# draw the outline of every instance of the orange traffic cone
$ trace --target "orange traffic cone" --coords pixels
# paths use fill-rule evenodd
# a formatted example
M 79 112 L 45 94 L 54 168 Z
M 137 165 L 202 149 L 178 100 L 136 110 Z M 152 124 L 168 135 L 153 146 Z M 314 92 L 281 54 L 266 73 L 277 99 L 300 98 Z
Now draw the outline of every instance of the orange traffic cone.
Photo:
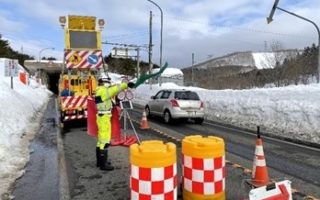
M 149 127 L 147 119 L 145 110 L 144 109 L 142 119 L 140 123 L 140 129 L 148 129 L 151 127 Z
M 262 140 L 260 136 L 260 128 L 258 125 L 257 129 L 257 133 L 256 146 L 254 159 L 253 163 L 252 178 L 252 183 L 255 187 L 259 187 L 267 185 L 269 182 L 268 172 L 266 164 L 266 162 L 264 154 Z

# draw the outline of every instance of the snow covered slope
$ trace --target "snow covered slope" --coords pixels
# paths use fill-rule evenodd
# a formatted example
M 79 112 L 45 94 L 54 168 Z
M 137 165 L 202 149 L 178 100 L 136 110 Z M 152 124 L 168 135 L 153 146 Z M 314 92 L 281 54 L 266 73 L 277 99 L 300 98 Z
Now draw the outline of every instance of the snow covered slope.
M 273 52 L 238 52 L 230 54 L 220 57 L 211 59 L 201 63 L 194 65 L 194 68 L 198 68 L 205 69 L 212 67 L 235 66 L 252 67 L 253 69 L 255 68 L 259 69 L 274 68 L 276 64 L 276 62 L 282 63 L 286 57 L 292 57 L 296 55 L 298 51 L 296 50 L 285 50 L 287 51 Z
M 24 173 L 24 167 L 29 159 L 29 142 L 34 136 L 38 128 L 39 124 L 37 121 L 41 115 L 41 109 L 45 104 L 51 94 L 46 88 L 41 87 L 34 82 L 29 86 L 24 85 L 14 78 L 14 89 L 10 89 L 10 79 L 1 78 L 0 83 L 0 129 L 1 130 L 0 137 L 0 197 L 6 192 L 13 181 Z
M 183 88 L 191 90 L 196 90 L 205 104 L 206 118 L 238 126 L 255 130 L 257 125 L 261 126 L 262 131 L 270 132 L 279 136 L 296 140 L 320 144 L 320 93 L 320 84 L 292 86 L 277 88 L 242 90 L 208 90 L 190 87 L 180 87 L 171 83 L 166 83 L 161 86 L 153 85 L 151 91 L 149 85 L 144 85 L 136 89 L 135 94 L 135 102 L 140 104 L 145 105 L 151 95 L 155 95 L 158 90 L 166 88 Z

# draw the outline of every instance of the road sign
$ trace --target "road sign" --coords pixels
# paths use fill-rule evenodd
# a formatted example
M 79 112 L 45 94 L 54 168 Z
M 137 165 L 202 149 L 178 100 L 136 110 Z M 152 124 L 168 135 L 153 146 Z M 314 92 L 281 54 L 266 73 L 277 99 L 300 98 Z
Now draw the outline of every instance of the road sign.
M 69 58 L 69 62 L 74 63 L 72 64 L 77 65 L 81 62 L 81 58 L 80 55 L 79 55 L 76 53 L 75 53 Z
M 88 56 L 87 60 L 90 64 L 94 65 L 98 63 L 98 56 L 94 54 L 92 54 Z

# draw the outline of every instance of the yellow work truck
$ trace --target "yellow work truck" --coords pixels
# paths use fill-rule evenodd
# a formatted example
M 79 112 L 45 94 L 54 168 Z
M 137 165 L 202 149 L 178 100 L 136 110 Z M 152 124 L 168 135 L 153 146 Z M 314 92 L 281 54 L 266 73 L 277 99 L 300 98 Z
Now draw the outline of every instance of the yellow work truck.
M 66 121 L 85 118 L 87 117 L 87 99 L 94 94 L 97 83 L 97 79 L 100 75 L 101 70 L 105 69 L 102 52 L 101 34 L 104 24 L 104 20 L 102 19 L 97 20 L 96 17 L 90 16 L 82 16 L 70 15 L 66 17 L 62 15 L 59 19 L 60 25 L 64 29 L 65 45 L 63 60 L 64 59 L 62 72 L 59 81 L 59 97 L 60 121 L 62 124 Z

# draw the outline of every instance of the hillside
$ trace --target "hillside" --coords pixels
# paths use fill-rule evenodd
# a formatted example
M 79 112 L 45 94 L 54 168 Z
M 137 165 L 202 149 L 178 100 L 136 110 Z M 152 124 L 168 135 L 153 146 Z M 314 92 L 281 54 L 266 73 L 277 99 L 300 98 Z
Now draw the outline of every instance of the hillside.
M 220 57 L 210 59 L 204 62 L 193 65 L 194 69 L 206 69 L 214 67 L 233 66 L 237 66 L 254 68 L 259 69 L 266 69 L 273 68 L 275 67 L 277 62 L 282 63 L 287 58 L 292 58 L 296 56 L 300 50 L 299 50 L 293 49 L 295 50 L 284 50 L 273 52 L 253 52 L 249 51 L 245 52 L 237 52 Z
M 257 87 L 263 87 L 267 85 L 282 86 L 301 83 L 306 84 L 310 82 L 315 82 L 315 78 L 317 65 L 316 61 L 317 49 L 314 44 L 312 47 L 307 47 L 303 50 L 286 50 L 271 52 L 237 52 L 220 57 L 211 59 L 193 66 L 182 69 L 185 79 L 185 84 L 202 87 L 210 89 L 243 89 Z

